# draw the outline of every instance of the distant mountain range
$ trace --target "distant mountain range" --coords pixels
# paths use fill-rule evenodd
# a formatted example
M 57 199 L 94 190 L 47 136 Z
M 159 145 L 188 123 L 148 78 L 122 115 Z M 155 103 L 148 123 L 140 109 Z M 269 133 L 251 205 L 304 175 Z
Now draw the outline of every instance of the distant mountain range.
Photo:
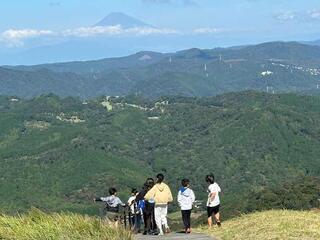
M 144 27 L 154 27 L 140 20 L 120 12 L 114 12 L 112 13 L 111 13 L 103 19 L 94 25 L 95 26 L 114 26 L 119 25 L 124 28 L 127 29 L 127 28 Z
M 190 29 L 185 31 L 177 29 L 171 29 L 173 26 L 157 26 L 120 12 L 113 12 L 108 15 L 96 23 L 89 23 L 85 26 L 78 26 L 72 29 L 66 29 L 61 32 L 55 32 L 54 36 L 40 37 L 29 41 L 25 44 L 21 41 L 21 46 L 16 48 L 8 47 L 4 44 L 0 44 L 0 65 L 32 65 L 46 63 L 77 61 L 84 61 L 109 57 L 117 57 L 130 55 L 140 51 L 149 51 L 172 52 L 193 47 L 204 48 L 212 48 L 216 46 L 237 46 L 233 49 L 243 48 L 243 46 L 237 47 L 240 44 L 247 44 L 253 41 L 245 34 L 238 33 L 237 40 L 231 37 L 227 37 L 223 32 L 210 32 L 206 33 L 205 29 L 197 33 L 195 29 Z M 303 42 L 303 44 L 320 45 L 318 40 L 313 42 Z
M 157 27 L 120 12 L 112 12 L 100 21 L 90 26 L 79 26 L 80 30 L 75 28 L 75 32 L 88 30 L 88 34 L 85 37 L 76 35 L 66 36 L 48 41 L 44 41 L 44 44 L 40 44 L 33 46 L 25 46 L 22 48 L 3 48 L 0 44 L 0 65 L 9 64 L 9 65 L 28 64 L 50 63 L 66 61 L 81 60 L 97 59 L 105 57 L 118 56 L 125 56 L 142 50 L 155 49 L 159 49 L 159 42 L 169 47 L 163 50 L 179 49 L 184 46 L 185 38 L 179 35 L 170 35 L 162 36 L 162 34 L 139 34 L 140 32 L 156 30 L 161 31 Z M 113 34 L 108 34 L 108 26 L 111 32 L 113 27 L 117 33 Z M 94 29 L 98 27 L 103 29 Z M 93 34 L 99 32 L 101 34 Z
M 77 96 L 83 98 L 90 98 L 102 95 L 118 95 L 139 94 L 151 98 L 156 98 L 160 96 L 176 95 L 187 96 L 212 96 L 226 92 L 241 91 L 250 89 L 277 93 L 282 92 L 299 92 L 317 94 L 320 90 L 320 47 L 293 42 L 272 42 L 239 48 L 191 49 L 173 53 L 141 52 L 126 57 L 116 58 L 109 58 L 93 61 L 71 62 L 30 66 L 8 66 L 0 68 L 0 76 L 1 84 L 0 95 L 16 95 L 20 97 L 31 97 L 46 93 L 52 93 L 62 96 Z

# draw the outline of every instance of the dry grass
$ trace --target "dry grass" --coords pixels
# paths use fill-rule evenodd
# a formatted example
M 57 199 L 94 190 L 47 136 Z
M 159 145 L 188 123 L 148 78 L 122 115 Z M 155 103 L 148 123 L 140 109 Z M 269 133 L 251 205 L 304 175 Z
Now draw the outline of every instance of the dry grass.
M 223 222 L 222 227 L 220 228 L 214 227 L 211 231 L 204 227 L 197 230 L 204 232 L 216 237 L 217 239 L 226 240 L 234 240 L 238 239 L 249 240 L 273 240 L 277 239 L 282 240 L 292 240 L 296 239 L 303 240 L 320 240 L 320 211 L 300 211 L 278 210 L 271 210 L 273 211 L 259 212 L 246 215 Z
M 85 240 L 89 239 L 96 240 L 131 240 L 132 238 L 130 233 L 110 225 L 100 219 L 74 214 L 46 214 L 38 210 L 33 210 L 29 213 L 18 217 L 6 216 L 0 216 L 0 239 L 3 240 L 67 240 Z

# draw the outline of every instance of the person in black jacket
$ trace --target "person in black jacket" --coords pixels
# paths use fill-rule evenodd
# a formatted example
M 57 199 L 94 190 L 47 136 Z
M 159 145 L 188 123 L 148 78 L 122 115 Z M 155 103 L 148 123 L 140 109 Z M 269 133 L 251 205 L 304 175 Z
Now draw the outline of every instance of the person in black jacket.
M 157 227 L 155 221 L 154 215 L 154 211 L 155 203 L 151 201 L 145 201 L 144 198 L 147 193 L 154 185 L 155 184 L 153 179 L 152 178 L 148 178 L 145 183 L 142 189 L 137 196 L 136 199 L 137 202 L 142 201 L 144 201 L 143 215 L 144 221 L 144 230 L 143 234 L 146 235 L 155 235 L 157 231 Z

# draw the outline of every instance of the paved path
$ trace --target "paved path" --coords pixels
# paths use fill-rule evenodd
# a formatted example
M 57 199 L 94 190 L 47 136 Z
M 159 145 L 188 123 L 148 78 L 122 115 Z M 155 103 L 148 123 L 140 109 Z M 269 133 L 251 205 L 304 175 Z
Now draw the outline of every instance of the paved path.
M 207 235 L 194 233 L 192 234 L 186 234 L 172 233 L 167 235 L 161 236 L 154 236 L 146 235 L 148 236 L 140 235 L 136 235 L 134 239 L 137 240 L 153 240 L 151 239 L 158 240 L 215 240 Z

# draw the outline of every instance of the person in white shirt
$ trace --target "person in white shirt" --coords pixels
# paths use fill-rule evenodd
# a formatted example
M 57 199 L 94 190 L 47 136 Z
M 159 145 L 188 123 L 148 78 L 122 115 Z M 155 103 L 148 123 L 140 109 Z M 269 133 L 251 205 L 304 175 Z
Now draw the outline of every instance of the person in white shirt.
M 214 177 L 212 174 L 206 176 L 206 181 L 208 184 L 208 196 L 207 207 L 208 221 L 208 225 L 211 229 L 212 225 L 212 219 L 215 218 L 216 222 L 219 227 L 221 227 L 220 215 L 219 211 L 220 205 L 220 201 L 219 194 L 221 191 L 221 189 L 214 179 Z
M 191 213 L 194 201 L 195 201 L 195 197 L 194 193 L 192 189 L 190 189 L 190 181 L 187 179 L 183 179 L 181 183 L 182 185 L 178 193 L 178 202 L 181 209 L 182 217 L 185 229 L 185 233 L 189 234 L 190 232 L 191 234 Z
M 130 208 L 130 218 L 129 220 L 131 225 L 134 229 L 135 230 L 139 231 L 140 229 L 140 223 L 139 212 L 137 210 L 137 206 L 136 197 L 138 193 L 138 192 L 135 188 L 131 190 L 131 195 L 128 200 L 128 205 Z

